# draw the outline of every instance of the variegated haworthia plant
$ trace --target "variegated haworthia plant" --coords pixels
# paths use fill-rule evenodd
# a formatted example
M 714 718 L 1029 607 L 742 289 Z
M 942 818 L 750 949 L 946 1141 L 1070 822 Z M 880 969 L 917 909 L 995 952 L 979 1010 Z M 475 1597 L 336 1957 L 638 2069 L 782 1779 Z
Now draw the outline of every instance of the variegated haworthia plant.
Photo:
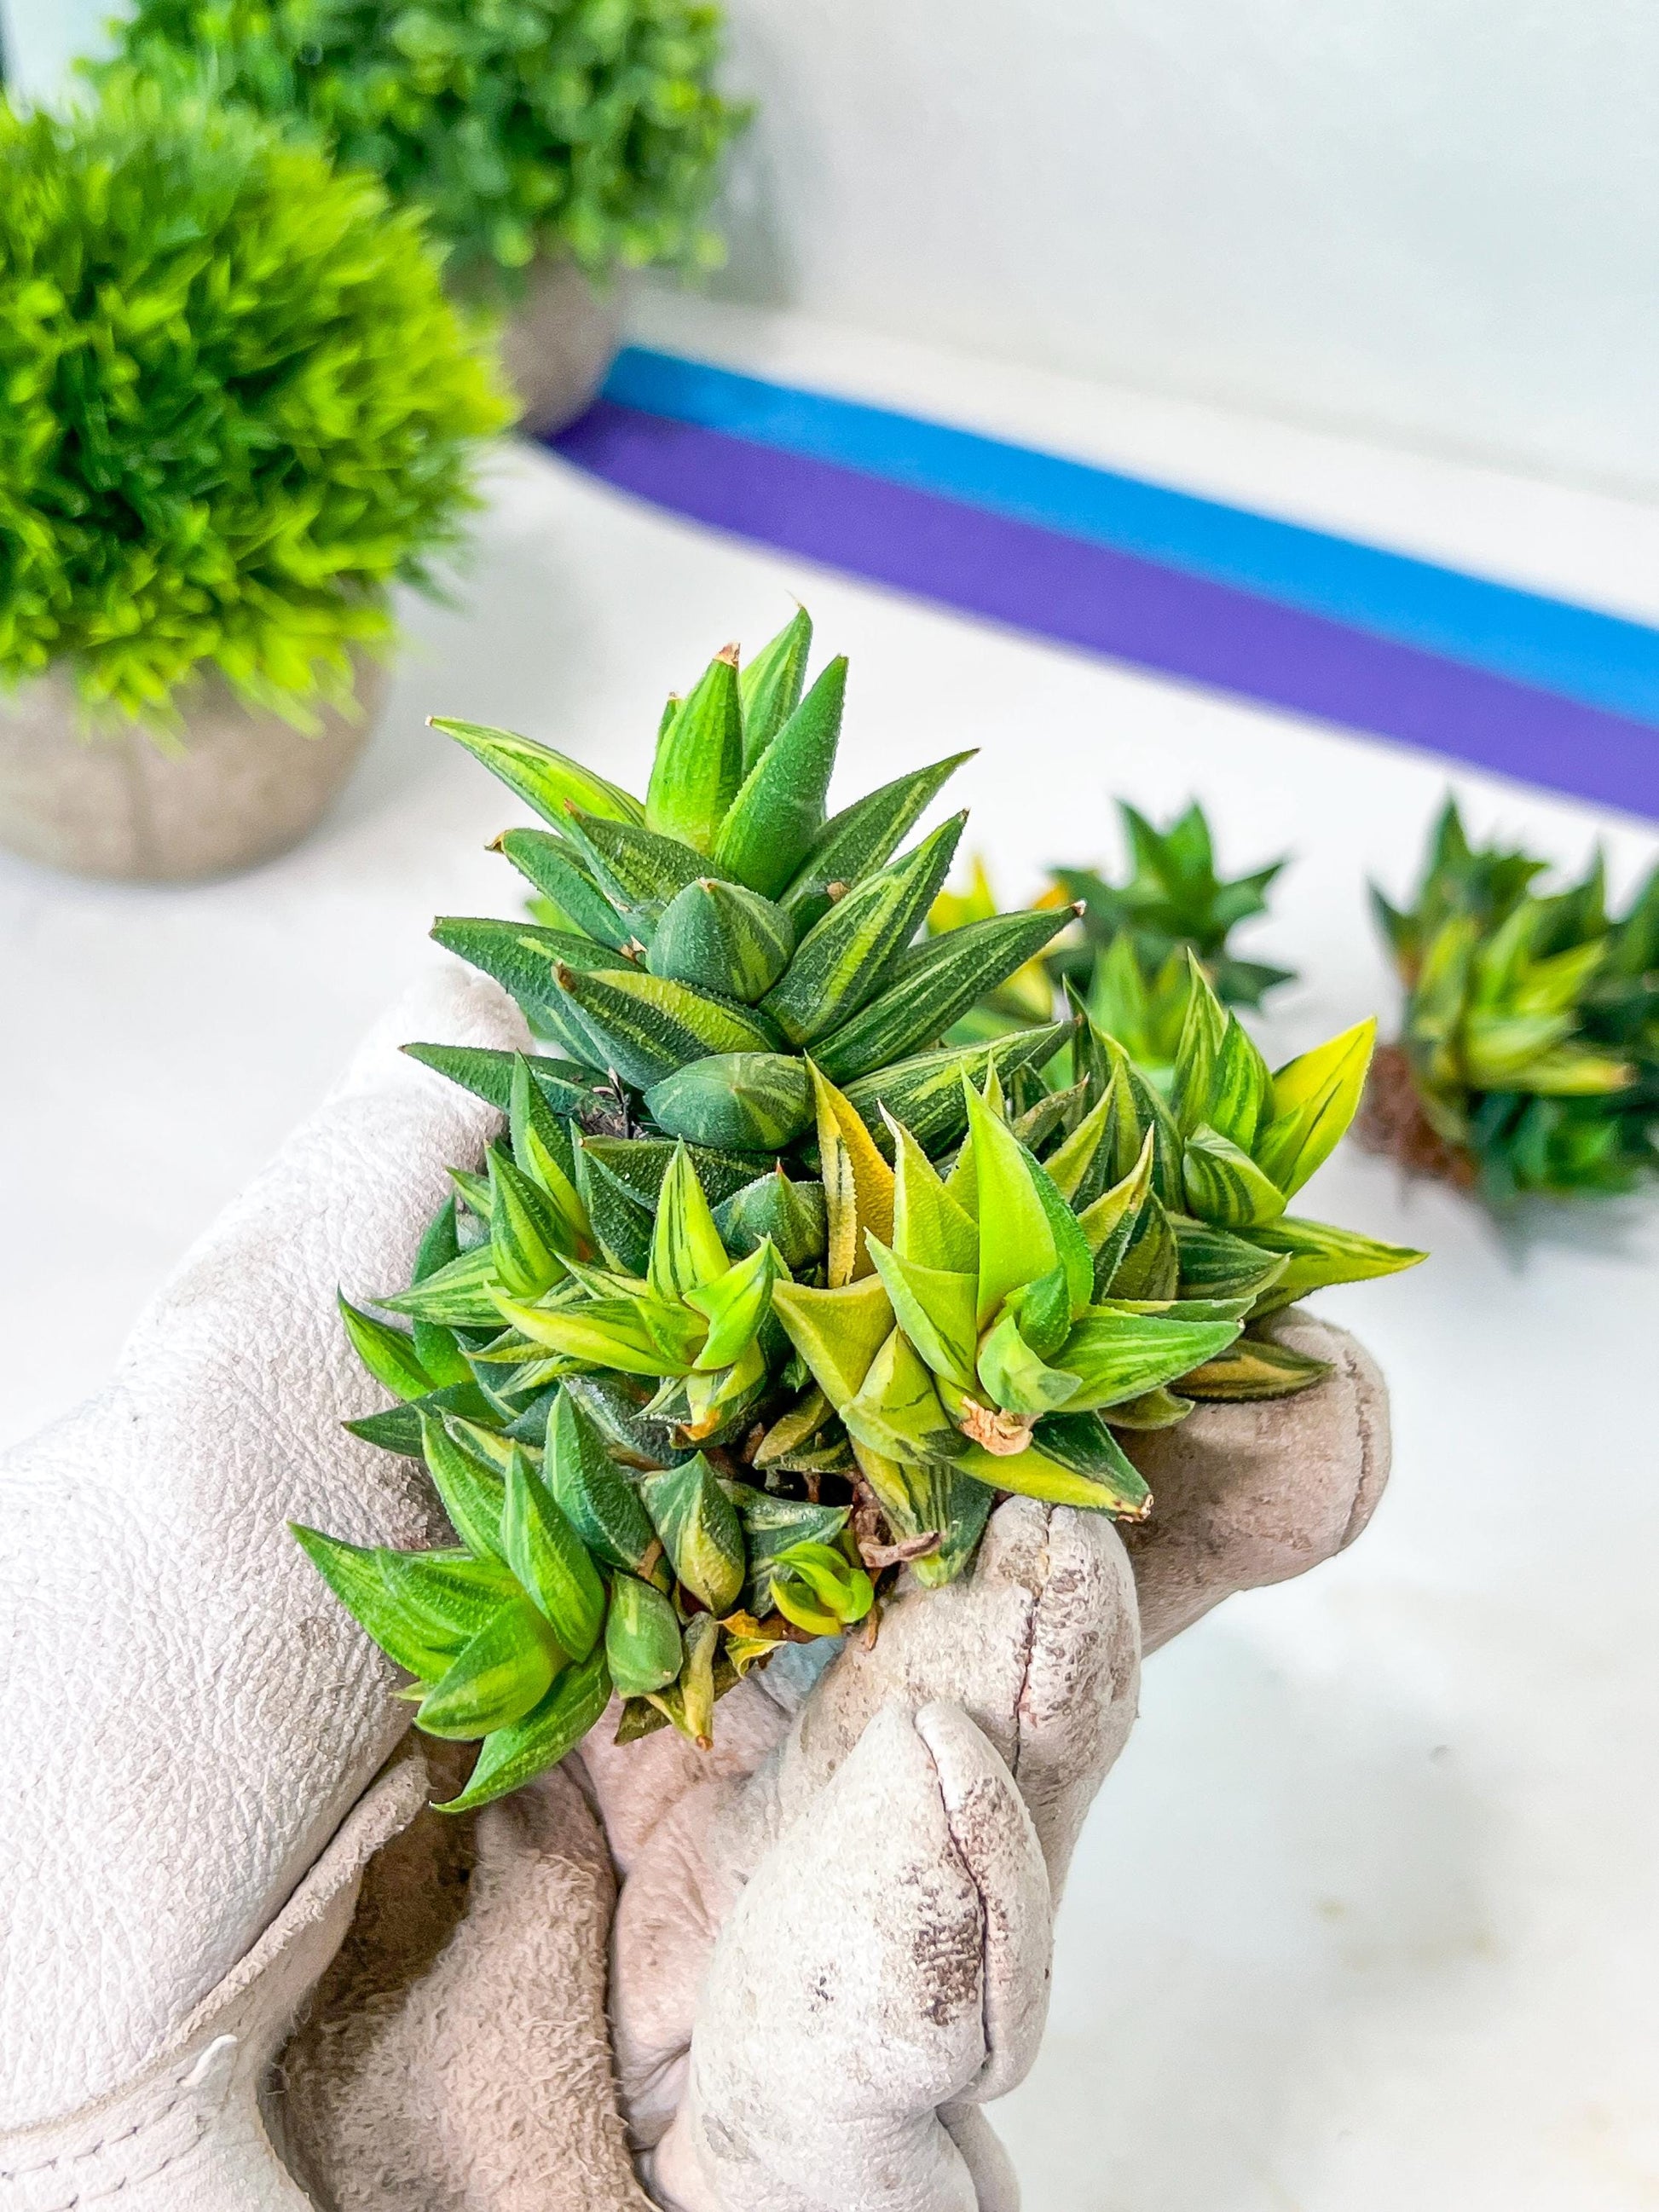
M 1420 1255 L 1287 1214 L 1287 1203 L 1340 1139 L 1365 1079 L 1369 1024 L 1273 1073 L 1194 965 L 1167 1096 L 1084 1008 L 965 1046 L 941 1042 L 984 990 L 1020 972 L 1072 918 L 1068 907 L 980 917 L 919 939 L 962 828 L 960 817 L 899 849 L 957 762 L 945 760 L 828 813 L 846 664 L 804 685 L 811 629 L 804 612 L 744 670 L 729 647 L 664 715 L 644 803 L 538 744 L 470 724 L 443 724 L 544 817 L 499 842 L 541 897 L 540 921 L 443 921 L 438 939 L 504 983 L 553 1053 L 528 1055 L 417 1044 L 410 1051 L 501 1108 L 505 1129 L 430 1226 L 409 1286 L 342 1311 L 361 1358 L 397 1403 L 349 1424 L 361 1437 L 425 1461 L 458 1541 L 422 1555 L 355 1547 L 310 1529 L 298 1534 L 337 1595 L 410 1677 L 418 1726 L 483 1744 L 459 1808 L 488 1802 L 562 1756 L 619 1693 L 623 1737 L 667 1723 L 706 1744 L 719 1695 L 781 1644 L 870 1625 L 898 1574 L 937 1586 L 963 1571 L 999 1493 L 1024 1493 L 1135 1519 L 1152 1503 L 1122 1437 L 1181 1419 L 1199 1399 L 1270 1398 L 1317 1384 L 1325 1370 L 1274 1339 L 1270 1316 L 1306 1291 L 1406 1267 Z
M 1550 863 L 1522 852 L 1471 844 L 1455 803 L 1448 802 L 1435 828 L 1414 903 L 1398 910 L 1374 887 L 1373 905 L 1406 990 L 1401 1040 L 1377 1055 L 1364 1132 L 1367 1141 L 1501 1203 L 1527 1193 L 1564 1195 L 1626 1190 L 1659 1164 L 1659 867 L 1651 872 L 1621 917 L 1608 913 L 1605 868 L 1598 853 L 1583 880 L 1549 894 L 1534 888 Z

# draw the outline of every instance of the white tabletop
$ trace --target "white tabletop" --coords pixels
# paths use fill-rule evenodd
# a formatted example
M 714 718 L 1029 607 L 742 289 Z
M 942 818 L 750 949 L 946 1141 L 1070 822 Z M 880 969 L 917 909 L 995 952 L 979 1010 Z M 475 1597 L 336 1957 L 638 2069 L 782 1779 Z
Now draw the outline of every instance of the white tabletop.
M 1234 1601 L 1147 1667 L 1141 1725 L 1088 1826 L 1061 1919 L 1051 2029 L 1036 2070 L 997 2113 L 1038 2212 L 1574 2212 L 1650 2208 L 1658 2198 L 1655 1725 L 1659 1711 L 1659 1474 L 1651 1433 L 1659 1307 L 1659 1211 L 1651 1200 L 1585 1207 L 1503 1231 L 1468 1204 L 1345 1147 L 1309 1193 L 1308 1211 L 1433 1250 L 1424 1269 L 1322 1300 L 1382 1357 L 1395 1393 L 1395 1476 L 1371 1530 L 1352 1553 L 1299 1585 Z M 1277 1001 L 1267 1042 L 1287 1053 L 1395 999 L 1365 914 L 1365 874 L 1403 890 L 1449 777 L 1435 762 L 961 621 L 650 513 L 526 450 L 499 461 L 463 608 L 410 610 L 410 641 L 384 723 L 341 807 L 303 849 L 240 880 L 177 891 L 85 885 L 0 858 L 0 979 L 10 1053 L 0 1121 L 14 1231 L 0 1291 L 0 1439 L 26 1434 L 102 1377 L 137 1308 L 170 1263 L 319 1095 L 361 1029 L 433 953 L 422 933 L 434 912 L 511 912 L 517 879 L 483 845 L 520 810 L 481 769 L 421 726 L 428 711 L 510 725 L 586 755 L 625 782 L 642 775 L 661 700 L 728 636 L 758 643 L 803 596 L 825 650 L 853 656 L 843 793 L 967 744 L 983 750 L 959 780 L 972 837 L 1011 896 L 1032 887 L 1043 860 L 1116 857 L 1107 794 L 1121 792 L 1158 815 L 1200 793 L 1233 869 L 1297 854 L 1255 947 L 1304 974 Z M 1618 587 L 1608 544 L 1654 547 L 1656 519 L 1619 502 L 1324 443 L 1328 471 L 1302 434 L 1205 416 L 1186 482 L 1216 490 L 1301 466 L 1319 515 L 1406 546 L 1480 559 L 1492 571 L 1643 612 L 1647 586 Z M 1034 434 L 1064 416 L 1069 447 L 1112 459 L 1175 419 L 1144 400 L 941 362 L 954 417 Z M 1603 834 L 1622 888 L 1656 849 L 1640 826 L 1459 771 L 1474 829 L 1504 828 L 1574 863 Z M 857 341 L 785 332 L 793 369 L 856 384 Z M 868 390 L 892 386 L 892 351 L 870 344 Z

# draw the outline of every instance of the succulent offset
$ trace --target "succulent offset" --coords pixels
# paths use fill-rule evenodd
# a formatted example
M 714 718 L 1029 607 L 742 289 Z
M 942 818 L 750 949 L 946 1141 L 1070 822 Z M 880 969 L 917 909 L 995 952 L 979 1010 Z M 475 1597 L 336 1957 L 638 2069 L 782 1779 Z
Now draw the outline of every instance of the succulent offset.
M 876 1626 L 883 1595 L 900 1572 L 938 1586 L 969 1565 L 997 1495 L 1018 1492 L 1137 1519 L 1152 1503 L 1121 1437 L 1182 1419 L 1198 1399 L 1271 1398 L 1316 1385 L 1327 1370 L 1274 1338 L 1270 1316 L 1310 1289 L 1391 1272 L 1421 1256 L 1285 1212 L 1352 1119 L 1370 1054 L 1370 1023 L 1273 1073 L 1193 960 L 1167 1097 L 1085 1011 L 955 1047 L 940 1042 L 982 994 L 1025 969 L 1073 916 L 1054 905 L 921 935 L 962 831 L 959 816 L 900 849 L 958 760 L 908 773 L 832 816 L 826 809 L 846 677 L 840 659 L 804 686 L 811 629 L 803 612 L 744 670 L 730 647 L 664 714 L 645 802 L 536 743 L 472 724 L 443 723 L 550 825 L 507 831 L 498 845 L 538 892 L 539 921 L 444 920 L 434 934 L 506 986 L 553 1053 L 530 1055 L 416 1043 L 410 1052 L 501 1109 L 505 1130 L 430 1226 L 409 1286 L 342 1310 L 362 1361 L 398 1402 L 349 1424 L 361 1437 L 425 1461 L 459 1542 L 414 1556 L 296 1532 L 334 1590 L 413 1680 L 418 1726 L 483 1744 L 459 1808 L 486 1802 L 563 1755 L 619 1692 L 623 1738 L 668 1723 L 707 1744 L 719 1695 L 781 1644 Z
M 1185 1018 L 1192 953 L 1223 1003 L 1256 1008 L 1267 990 L 1293 978 L 1290 970 L 1242 959 L 1227 949 L 1232 928 L 1267 910 L 1267 894 L 1284 860 L 1229 882 L 1217 877 L 1210 823 L 1196 801 L 1162 831 L 1126 801 L 1118 802 L 1132 866 L 1127 882 L 1114 885 L 1097 870 L 1058 866 L 1039 906 L 1070 908 L 1078 921 L 1053 948 L 986 994 L 954 1033 L 959 1040 L 992 1036 L 1050 1012 L 1055 986 L 1064 986 L 1160 1083 L 1168 1081 Z M 995 914 L 995 902 L 983 864 L 975 860 L 967 891 L 942 893 L 934 908 L 934 927 L 948 927 Z
M 1449 802 L 1437 824 L 1414 904 L 1401 911 L 1373 888 L 1373 904 L 1407 991 L 1401 1041 L 1379 1055 L 1366 1114 L 1367 1140 L 1499 1201 L 1523 1194 L 1621 1191 L 1659 1162 L 1659 868 L 1652 872 L 1620 920 L 1607 915 L 1604 866 L 1598 853 L 1583 880 L 1551 896 L 1533 888 L 1550 864 L 1521 852 L 1471 846 L 1455 802 Z

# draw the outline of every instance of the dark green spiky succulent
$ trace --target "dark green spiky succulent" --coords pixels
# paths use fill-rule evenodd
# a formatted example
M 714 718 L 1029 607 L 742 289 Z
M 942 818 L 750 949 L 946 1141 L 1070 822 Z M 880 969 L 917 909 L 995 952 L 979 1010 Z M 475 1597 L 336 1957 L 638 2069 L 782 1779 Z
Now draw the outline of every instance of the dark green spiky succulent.
M 1255 1008 L 1267 989 L 1293 978 L 1293 971 L 1241 959 L 1227 949 L 1228 935 L 1241 923 L 1267 911 L 1267 894 L 1284 860 L 1231 882 L 1217 878 L 1211 830 L 1202 808 L 1194 802 L 1165 830 L 1158 830 L 1130 804 L 1118 801 L 1132 863 L 1127 882 L 1114 885 L 1096 870 L 1057 866 L 1038 906 L 1071 909 L 1078 922 L 1056 945 L 986 994 L 954 1033 L 957 1042 L 993 1036 L 1039 1018 L 1052 1006 L 1054 989 L 1066 984 L 1079 995 L 1098 1025 L 1119 1039 L 1143 1068 L 1166 1085 L 1186 1018 L 1190 953 L 1195 955 L 1222 1003 Z M 995 900 L 983 865 L 976 861 L 967 891 L 942 893 L 934 908 L 934 927 L 948 928 L 996 914 Z
M 1659 868 L 1650 876 L 1622 919 L 1607 915 L 1604 866 L 1598 853 L 1583 880 L 1548 896 L 1534 888 L 1550 864 L 1522 852 L 1471 846 L 1455 803 L 1449 802 L 1437 824 L 1414 904 L 1398 910 L 1374 886 L 1373 904 L 1407 991 L 1401 1042 L 1379 1058 L 1366 1120 L 1370 1140 L 1502 1202 L 1528 1192 L 1564 1194 L 1625 1190 L 1659 1161 Z
M 1152 1500 L 1120 1436 L 1180 1420 L 1199 1398 L 1273 1398 L 1318 1383 L 1326 1370 L 1275 1340 L 1269 1317 L 1306 1291 L 1406 1267 L 1420 1255 L 1287 1215 L 1286 1202 L 1336 1144 L 1359 1096 L 1371 1038 L 1368 1024 L 1273 1074 L 1194 964 L 1168 1099 L 1084 1012 L 963 1048 L 939 1041 L 982 989 L 1028 963 L 1069 918 L 1063 908 L 988 918 L 917 940 L 961 829 L 959 818 L 899 849 L 956 762 L 904 775 L 833 816 L 825 809 L 846 671 L 836 660 L 805 690 L 810 627 L 803 613 L 743 672 L 729 648 L 665 715 L 645 803 L 525 738 L 446 723 L 550 825 L 507 832 L 501 847 L 554 907 L 551 922 L 445 921 L 436 935 L 503 982 L 559 1053 L 538 1056 L 417 1045 L 411 1051 L 502 1108 L 506 1131 L 431 1226 L 410 1286 L 343 1313 L 359 1353 L 398 1403 L 350 1425 L 363 1437 L 425 1461 L 459 1542 L 426 1555 L 361 1550 L 307 1529 L 300 1538 L 335 1592 L 413 1680 L 418 1726 L 483 1744 L 460 1808 L 487 1802 L 564 1754 L 619 1692 L 624 1738 L 666 1722 L 707 1743 L 718 1695 L 783 1642 L 837 1633 L 865 1618 L 901 1569 L 929 1586 L 963 1571 L 998 1494 L 1024 1493 L 1135 1519 Z
M 1232 930 L 1267 910 L 1267 892 L 1286 863 L 1282 860 L 1238 878 L 1224 880 L 1217 876 L 1212 831 L 1202 807 L 1195 801 L 1164 830 L 1158 830 L 1127 801 L 1117 801 L 1131 862 L 1127 881 L 1115 885 L 1096 870 L 1056 867 L 1055 883 L 1066 901 L 1082 904 L 1081 944 L 1056 955 L 1056 967 L 1086 991 L 1103 957 L 1127 939 L 1143 976 L 1154 978 L 1188 951 L 1196 956 L 1223 1004 L 1257 1009 L 1266 991 L 1294 978 L 1292 970 L 1240 958 L 1227 949 Z

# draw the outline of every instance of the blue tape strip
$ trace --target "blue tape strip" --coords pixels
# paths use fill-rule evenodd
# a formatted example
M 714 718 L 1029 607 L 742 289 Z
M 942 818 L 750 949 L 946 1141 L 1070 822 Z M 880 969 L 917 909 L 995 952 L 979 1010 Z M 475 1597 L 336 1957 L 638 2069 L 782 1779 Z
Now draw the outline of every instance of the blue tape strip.
M 1659 723 L 1659 629 L 1104 470 L 878 408 L 783 386 L 648 349 L 630 346 L 617 356 L 604 390 L 610 402 L 847 467 L 1164 564 L 1615 713 Z

